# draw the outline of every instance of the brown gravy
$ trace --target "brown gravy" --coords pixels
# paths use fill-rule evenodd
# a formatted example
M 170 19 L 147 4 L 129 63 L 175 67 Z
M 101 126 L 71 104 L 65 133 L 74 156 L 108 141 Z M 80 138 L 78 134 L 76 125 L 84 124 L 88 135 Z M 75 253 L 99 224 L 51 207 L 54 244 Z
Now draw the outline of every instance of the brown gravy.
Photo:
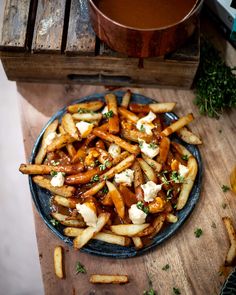
M 190 12 L 193 7 L 196 0 L 94 0 L 94 2 L 101 11 L 103 13 L 111 19 L 123 25 L 136 28 L 143 29 L 147 29 L 163 27 L 171 25 L 180 21 Z

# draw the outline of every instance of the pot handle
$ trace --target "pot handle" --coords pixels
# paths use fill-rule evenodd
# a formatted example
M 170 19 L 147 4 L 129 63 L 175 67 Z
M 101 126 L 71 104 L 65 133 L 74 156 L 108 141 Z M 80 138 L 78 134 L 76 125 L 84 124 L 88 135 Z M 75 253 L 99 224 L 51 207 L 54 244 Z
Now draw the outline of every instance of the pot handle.
M 132 78 L 128 76 L 118 75 L 120 76 L 115 76 L 100 74 L 91 75 L 85 74 L 69 74 L 67 77 L 69 80 L 75 82 L 80 83 L 92 83 L 111 84 L 126 83 L 130 83 L 132 82 Z

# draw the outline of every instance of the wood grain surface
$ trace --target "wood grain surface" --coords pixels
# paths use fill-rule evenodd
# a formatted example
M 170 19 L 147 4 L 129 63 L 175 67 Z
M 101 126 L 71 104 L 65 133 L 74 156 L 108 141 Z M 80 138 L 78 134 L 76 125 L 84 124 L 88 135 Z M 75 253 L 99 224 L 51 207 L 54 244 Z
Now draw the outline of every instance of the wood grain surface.
M 148 277 L 152 280 L 154 288 L 160 295 L 173 294 L 173 287 L 179 288 L 182 294 L 190 295 L 195 294 L 218 294 L 224 278 L 219 275 L 219 270 L 224 261 L 225 256 L 228 249 L 229 243 L 221 218 L 227 216 L 233 217 L 235 224 L 236 196 L 231 192 L 223 193 L 220 187 L 224 184 L 229 185 L 229 174 L 236 162 L 236 136 L 236 110 L 225 114 L 218 120 L 200 116 L 196 107 L 193 103 L 194 95 L 193 91 L 148 89 L 134 88 L 133 92 L 140 93 L 160 101 L 177 101 L 176 113 L 180 116 L 192 111 L 196 119 L 191 125 L 192 130 L 201 136 L 204 142 L 200 149 L 203 161 L 204 173 L 201 197 L 191 216 L 175 235 L 157 248 L 140 257 L 120 260 L 93 256 L 76 251 L 65 244 L 53 235 L 34 209 L 36 231 L 41 265 L 45 289 L 45 294 L 53 295 L 62 294 L 72 294 L 87 295 L 92 294 L 103 295 L 143 294 L 143 291 L 148 289 Z M 18 83 L 18 90 L 21 95 L 20 101 L 26 158 L 29 158 L 33 144 L 41 129 L 53 113 L 73 100 L 97 92 L 103 92 L 105 88 L 98 86 L 78 86 Z M 105 274 L 128 274 L 131 282 L 126 285 L 93 285 L 88 282 L 89 275 L 94 273 Z M 65 251 L 65 268 L 66 278 L 62 280 L 56 278 L 53 268 L 53 250 L 56 245 L 62 245 Z M 86 266 L 87 274 L 76 274 L 75 267 L 78 260 Z M 199 238 L 195 237 L 194 232 L 196 228 L 202 228 L 204 234 Z M 161 270 L 166 264 L 170 264 L 170 269 L 166 271 Z M 223 203 L 227 204 L 226 208 L 221 207 Z M 216 228 L 211 226 L 214 221 Z
M 66 49 L 66 54 L 89 55 L 95 55 L 96 36 L 92 28 L 89 17 L 88 10 L 88 0 L 71 0 L 71 4 L 70 15 L 68 30 Z
M 33 52 L 47 52 L 60 53 L 62 49 L 63 40 L 64 20 L 66 8 L 66 0 L 50 0 L 46 1 L 40 0 L 38 2 L 34 33 L 32 47 Z
M 16 51 L 21 51 L 25 49 L 27 34 L 27 30 L 28 18 L 30 7 L 31 0 L 24 0 L 20 1 L 14 0 L 6 0 L 5 5 L 2 28 L 0 38 L 0 48 L 5 50 L 9 50 L 13 49 Z

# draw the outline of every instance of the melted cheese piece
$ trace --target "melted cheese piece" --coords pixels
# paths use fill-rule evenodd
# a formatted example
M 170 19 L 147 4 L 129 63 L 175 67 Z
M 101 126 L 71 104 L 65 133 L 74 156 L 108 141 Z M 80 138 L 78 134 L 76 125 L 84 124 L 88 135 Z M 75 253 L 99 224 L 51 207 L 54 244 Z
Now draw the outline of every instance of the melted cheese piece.
M 76 122 L 76 127 L 77 127 L 80 133 L 82 138 L 86 138 L 91 132 L 94 126 L 93 124 L 87 122 L 81 121 L 77 123 Z
M 51 185 L 55 187 L 62 187 L 64 184 L 64 180 L 65 180 L 64 176 L 62 172 L 57 172 L 57 174 L 56 175 L 52 177 L 51 181 Z
M 152 122 L 156 117 L 156 116 L 151 110 L 148 115 L 138 120 L 137 124 L 136 125 L 137 129 L 141 131 L 144 131 L 146 134 L 151 135 L 152 135 L 152 130 L 155 126 L 152 123 Z
M 128 211 L 130 220 L 131 220 L 133 224 L 141 224 L 145 223 L 145 222 L 147 215 L 147 214 L 137 207 L 137 204 L 133 204 Z
M 90 202 L 87 202 L 83 204 L 76 204 L 76 208 L 78 211 L 82 216 L 86 224 L 89 226 L 95 227 L 97 222 L 97 219 L 96 208 L 94 204 Z
M 141 187 L 143 190 L 144 194 L 144 198 L 145 202 L 150 202 L 154 200 L 157 195 L 157 194 L 162 188 L 162 184 L 158 185 L 156 184 L 152 181 L 149 181 L 145 184 L 141 185 Z

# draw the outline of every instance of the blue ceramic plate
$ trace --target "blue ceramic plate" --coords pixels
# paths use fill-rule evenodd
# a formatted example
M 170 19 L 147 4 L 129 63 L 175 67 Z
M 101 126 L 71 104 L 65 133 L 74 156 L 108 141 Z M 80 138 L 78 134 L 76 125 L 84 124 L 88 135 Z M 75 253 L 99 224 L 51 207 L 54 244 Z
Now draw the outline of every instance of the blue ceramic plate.
M 192 145 L 187 144 L 175 136 L 173 136 L 172 139 L 182 144 L 194 155 L 197 160 L 199 168 L 195 183 L 186 206 L 178 213 L 178 222 L 174 224 L 170 224 L 154 238 L 151 244 L 138 251 L 133 247 L 125 247 L 114 245 L 99 241 L 93 240 L 83 247 L 81 251 L 93 254 L 110 257 L 121 258 L 127 258 L 142 254 L 147 251 L 154 248 L 158 245 L 166 240 L 178 230 L 188 217 L 194 208 L 199 199 L 201 186 L 202 172 L 202 166 L 201 157 L 198 148 Z M 46 190 L 41 188 L 34 183 L 33 182 L 31 177 L 28 178 L 33 200 L 38 211 L 44 221 L 51 230 L 56 235 L 65 242 L 71 245 L 73 240 L 63 235 L 63 226 L 54 227 L 50 222 L 50 193 Z M 44 131 L 50 123 L 56 119 L 60 119 L 66 111 L 66 106 L 54 115 L 52 117 L 42 131 L 37 139 L 33 149 L 30 161 L 33 163 L 39 149 Z M 139 94 L 132 94 L 132 102 L 146 104 L 156 102 L 151 99 Z M 104 93 L 100 94 L 94 94 L 73 102 L 75 103 L 98 100 L 104 100 Z M 166 113 L 165 118 L 166 124 L 170 124 L 172 120 L 176 120 L 177 116 L 172 113 Z M 120 103 L 124 92 L 120 91 L 114 91 Z
M 234 269 L 226 280 L 221 290 L 221 291 L 220 295 L 236 295 L 236 269 Z

